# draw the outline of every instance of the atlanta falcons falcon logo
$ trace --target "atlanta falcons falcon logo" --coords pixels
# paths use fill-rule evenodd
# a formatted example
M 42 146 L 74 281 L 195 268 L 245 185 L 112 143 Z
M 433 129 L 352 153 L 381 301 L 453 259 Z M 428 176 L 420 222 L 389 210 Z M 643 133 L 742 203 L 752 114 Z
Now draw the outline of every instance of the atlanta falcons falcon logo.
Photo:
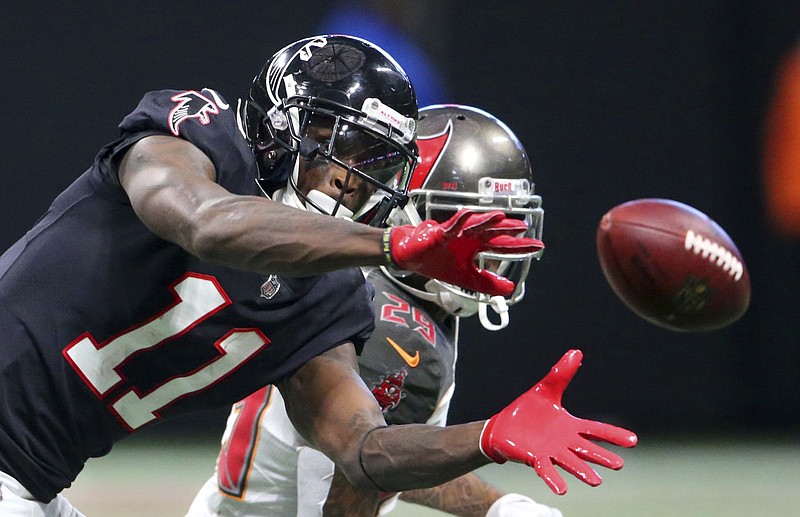
M 194 90 L 190 90 L 175 95 L 170 99 L 177 104 L 169 113 L 169 126 L 171 131 L 175 136 L 179 135 L 180 124 L 189 119 L 196 118 L 201 124 L 206 125 L 210 123 L 210 115 L 214 115 L 219 114 L 220 110 L 216 103 L 209 98 Z

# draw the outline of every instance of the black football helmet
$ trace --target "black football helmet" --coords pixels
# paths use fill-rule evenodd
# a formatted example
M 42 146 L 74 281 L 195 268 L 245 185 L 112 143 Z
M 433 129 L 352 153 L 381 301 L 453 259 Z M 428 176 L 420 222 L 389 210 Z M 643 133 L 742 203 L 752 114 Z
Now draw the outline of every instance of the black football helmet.
M 526 236 L 541 239 L 544 214 L 541 197 L 535 194 L 529 157 L 519 140 L 505 124 L 490 114 L 477 108 L 459 105 L 435 105 L 420 109 L 417 140 L 421 161 L 412 173 L 408 193 L 410 200 L 405 209 L 394 211 L 389 224 L 418 224 L 423 220 L 445 221 L 461 208 L 469 208 L 478 212 L 501 210 L 509 217 L 524 220 L 528 225 Z M 436 303 L 452 314 L 460 316 L 469 316 L 478 312 L 483 326 L 491 330 L 503 329 L 508 323 L 507 307 L 524 298 L 526 280 L 532 260 L 542 257 L 541 252 L 512 255 L 484 252 L 479 254 L 478 266 L 483 268 L 491 263 L 498 273 L 516 282 L 516 290 L 507 298 L 466 291 L 458 287 L 436 280 L 425 283 L 424 291 L 410 289 L 415 295 Z M 499 316 L 500 324 L 489 322 L 486 310 L 490 305 Z M 407 273 L 387 270 L 396 280 Z
M 297 41 L 277 52 L 255 77 L 247 100 L 239 105 L 239 122 L 244 134 L 259 159 L 259 182 L 270 193 L 285 187 L 299 197 L 305 206 L 330 215 L 352 217 L 352 212 L 342 205 L 346 186 L 354 174 L 370 184 L 383 196 L 358 220 L 374 225 L 382 225 L 392 208 L 405 205 L 407 184 L 410 173 L 417 161 L 416 128 L 418 113 L 416 96 L 409 78 L 393 58 L 377 46 L 363 39 L 344 35 L 323 35 Z M 336 201 L 316 191 L 306 197 L 296 189 L 298 159 L 313 160 L 323 158 L 347 170 L 342 193 Z M 312 126 L 325 128 L 323 138 L 319 137 L 320 131 L 308 132 Z

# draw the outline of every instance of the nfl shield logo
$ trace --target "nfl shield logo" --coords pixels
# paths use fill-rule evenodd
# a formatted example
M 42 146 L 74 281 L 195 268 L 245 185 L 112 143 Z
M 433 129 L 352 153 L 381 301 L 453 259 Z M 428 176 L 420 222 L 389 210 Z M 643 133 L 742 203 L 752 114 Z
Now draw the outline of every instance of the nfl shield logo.
M 260 289 L 260 296 L 268 300 L 272 299 L 278 292 L 280 288 L 280 283 L 275 275 L 270 275 L 262 285 Z
M 683 285 L 672 301 L 679 313 L 690 313 L 699 311 L 714 294 L 713 290 L 708 285 L 708 280 L 697 278 L 691 275 L 688 275 Z

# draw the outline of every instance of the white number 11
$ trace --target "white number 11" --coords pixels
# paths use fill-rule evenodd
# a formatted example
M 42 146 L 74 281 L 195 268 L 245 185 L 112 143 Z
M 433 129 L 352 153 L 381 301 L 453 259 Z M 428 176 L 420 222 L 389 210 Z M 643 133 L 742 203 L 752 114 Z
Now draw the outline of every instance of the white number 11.
M 213 277 L 189 273 L 172 287 L 176 302 L 161 313 L 141 324 L 137 325 L 102 343 L 98 343 L 88 331 L 63 349 L 63 355 L 97 396 L 102 399 L 111 389 L 126 381 L 119 371 L 121 366 L 139 352 L 168 344 L 171 340 L 184 334 L 215 313 L 231 304 L 231 300 Z M 231 329 L 214 344 L 219 353 L 217 357 L 196 369 L 167 379 L 146 393 L 132 386 L 110 405 L 110 409 L 131 431 L 157 418 L 157 412 L 180 397 L 205 389 L 218 382 L 238 368 L 269 344 L 269 340 L 258 328 Z

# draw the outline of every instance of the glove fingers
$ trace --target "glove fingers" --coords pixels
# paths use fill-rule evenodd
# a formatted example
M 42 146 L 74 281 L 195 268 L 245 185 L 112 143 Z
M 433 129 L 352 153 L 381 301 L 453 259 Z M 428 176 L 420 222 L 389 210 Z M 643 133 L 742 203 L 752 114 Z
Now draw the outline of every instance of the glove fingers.
M 534 468 L 538 475 L 553 492 L 558 495 L 562 495 L 567 492 L 568 486 L 564 479 L 558 472 L 549 459 L 542 461 L 535 457 L 531 457 L 530 460 L 525 460 L 524 463 Z
M 549 372 L 540 382 L 537 386 L 539 392 L 553 402 L 561 406 L 561 399 L 563 393 L 580 366 L 583 355 L 580 350 L 574 349 L 564 354 L 560 360 L 553 366 Z
M 515 286 L 513 282 L 504 277 L 498 275 L 487 270 L 479 270 L 475 268 L 472 275 L 469 276 L 469 286 L 466 282 L 462 282 L 462 287 L 472 290 L 487 294 L 491 296 L 509 296 L 513 293 Z
M 442 229 L 445 233 L 455 232 L 458 236 L 465 221 L 474 213 L 470 210 L 466 209 L 461 209 L 455 213 L 452 217 L 440 225 Z
M 469 217 L 464 220 L 460 228 L 461 232 L 475 233 L 488 231 L 492 227 L 505 219 L 505 213 L 498 211 L 490 211 L 492 212 L 474 213 L 470 213 Z
M 585 462 L 580 459 L 576 456 L 570 454 L 568 455 L 563 455 L 563 457 L 553 458 L 554 462 L 568 472 L 585 483 L 591 486 L 597 486 L 602 483 L 602 479 L 600 475 Z
M 502 232 L 511 235 L 515 235 L 523 232 L 528 229 L 528 225 L 524 221 L 507 217 L 495 222 L 492 227 L 486 230 L 488 232 Z
M 531 238 L 517 237 L 502 234 L 490 237 L 481 248 L 480 251 L 492 251 L 500 253 L 533 253 L 541 250 L 545 247 L 542 241 Z
M 487 224 L 491 224 L 506 217 L 502 212 L 496 211 L 476 213 L 469 209 L 460 209 L 449 219 L 440 225 L 445 233 L 459 236 L 466 231 L 478 231 Z
M 581 440 L 579 444 L 571 449 L 576 455 L 582 459 L 602 466 L 614 470 L 618 470 L 622 468 L 624 463 L 623 459 L 619 456 L 588 440 Z
M 527 231 L 528 225 L 523 221 L 506 217 L 504 212 L 494 211 L 481 214 L 476 214 L 464 224 L 463 231 L 481 239 L 485 241 L 495 236 L 502 235 L 515 236 L 523 233 Z M 484 216 L 479 219 L 478 216 Z
M 634 446 L 638 443 L 638 438 L 636 434 L 624 428 L 619 427 L 606 423 L 588 420 L 583 420 L 582 423 L 586 428 L 580 434 L 588 438 L 605 441 L 616 445 L 629 448 Z

